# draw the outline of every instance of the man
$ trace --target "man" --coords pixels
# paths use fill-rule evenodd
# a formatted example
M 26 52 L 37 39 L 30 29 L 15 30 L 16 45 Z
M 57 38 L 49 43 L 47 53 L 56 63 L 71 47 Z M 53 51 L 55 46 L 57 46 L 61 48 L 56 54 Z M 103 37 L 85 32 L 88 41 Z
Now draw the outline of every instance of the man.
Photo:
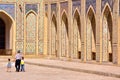
M 18 50 L 16 55 L 15 56 L 15 60 L 16 58 L 15 63 L 16 72 L 19 72 L 20 68 L 20 64 L 22 56 L 20 52 L 20 50 Z

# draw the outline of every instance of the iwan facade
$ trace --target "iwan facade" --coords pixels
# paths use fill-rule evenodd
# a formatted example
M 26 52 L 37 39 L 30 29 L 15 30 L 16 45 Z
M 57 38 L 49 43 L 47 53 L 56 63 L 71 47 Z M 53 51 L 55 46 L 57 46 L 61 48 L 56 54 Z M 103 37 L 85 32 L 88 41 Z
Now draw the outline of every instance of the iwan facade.
M 47 57 L 55 59 L 56 59 L 79 60 L 83 62 L 90 62 L 104 63 L 104 62 L 108 63 L 110 62 L 114 64 L 120 64 L 120 0 L 0 0 L 0 55 L 12 54 L 10 55 L 14 56 L 19 49 L 26 57 L 34 57 L 38 58 L 42 57 L 43 58 Z

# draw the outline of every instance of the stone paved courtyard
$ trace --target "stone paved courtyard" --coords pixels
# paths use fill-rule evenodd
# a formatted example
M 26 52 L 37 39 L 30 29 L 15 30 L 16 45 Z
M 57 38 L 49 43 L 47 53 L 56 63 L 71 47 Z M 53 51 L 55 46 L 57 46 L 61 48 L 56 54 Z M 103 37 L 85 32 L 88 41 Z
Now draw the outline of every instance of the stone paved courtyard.
M 26 72 L 15 72 L 15 68 L 13 67 L 12 66 L 12 71 L 10 72 L 6 72 L 6 63 L 4 62 L 0 62 L 0 71 L 1 77 L 0 75 L 0 80 L 120 80 L 119 78 L 109 77 L 105 76 L 101 76 L 93 74 L 82 73 L 73 71 L 59 69 L 53 68 L 42 67 L 34 65 L 30 65 L 26 64 Z

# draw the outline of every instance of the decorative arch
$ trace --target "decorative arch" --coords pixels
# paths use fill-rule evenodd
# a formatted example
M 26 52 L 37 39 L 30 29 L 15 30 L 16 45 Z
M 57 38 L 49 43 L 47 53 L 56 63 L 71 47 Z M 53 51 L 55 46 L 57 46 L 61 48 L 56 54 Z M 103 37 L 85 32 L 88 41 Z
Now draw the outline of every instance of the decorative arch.
M 67 11 L 63 11 L 62 16 L 62 21 L 64 22 L 61 22 L 65 24 L 65 27 L 67 31 L 67 36 L 68 34 L 68 18 L 66 12 Z
M 73 49 L 73 58 L 76 58 L 81 59 L 81 27 L 80 18 L 80 14 L 77 8 L 76 9 L 74 13 L 73 22 L 73 28 L 74 26 L 73 31 L 73 45 L 74 43 L 73 47 L 74 51 Z
M 6 12 L 4 10 L 0 10 L 0 24 L 1 22 L 0 29 L 0 46 L 3 46 L 1 47 L 0 48 L 1 49 L 7 49 L 12 51 L 13 52 L 15 52 L 15 40 L 14 42 L 15 37 L 15 33 L 13 33 L 15 30 L 14 25 L 15 27 L 15 22 L 13 18 Z M 4 53 L 0 52 L 0 56 L 2 53 L 2 55 L 9 54 L 9 53 Z M 10 53 L 10 55 L 11 54 L 13 53 Z M 4 37 L 1 37 L 2 36 Z
M 53 14 L 52 18 L 51 31 L 51 54 L 56 57 L 57 57 L 57 22 L 55 14 Z
M 107 2 L 103 9 L 102 14 L 103 16 L 106 11 L 106 9 L 110 11 L 111 15 L 112 15 L 111 11 L 112 13 L 112 10 L 109 4 Z
M 104 61 L 110 61 L 111 62 L 113 57 L 112 56 L 112 33 L 113 29 L 113 25 L 112 21 L 113 23 L 112 19 L 112 15 L 110 7 L 107 3 L 106 6 L 105 5 L 103 13 L 103 17 L 102 21 L 103 19 L 102 24 L 103 25 L 102 29 L 103 27 L 102 31 L 103 29 L 102 34 L 103 38 L 102 36 L 103 40 L 102 38 L 103 46 L 103 52 L 102 50 L 103 54 L 102 59 Z
M 26 13 L 26 18 L 29 14 L 33 13 L 36 17 L 37 15 L 37 13 L 35 11 L 31 10 Z
M 76 7 L 73 13 L 73 18 L 76 12 L 79 14 L 80 17 L 80 12 L 78 8 L 79 7 Z
M 68 18 L 66 10 L 64 9 L 61 14 L 61 19 L 64 15 L 67 19 Z
M 25 41 L 26 39 L 25 43 L 26 41 L 25 53 L 28 54 L 32 54 L 32 55 L 36 53 L 36 36 L 37 28 L 36 30 L 37 26 L 37 14 L 32 10 L 30 10 L 26 15 L 26 23 L 25 34 L 26 32 Z
M 94 9 L 90 4 L 90 7 L 88 9 L 87 14 L 91 13 L 90 12 L 91 10 L 92 12 L 95 16 L 95 12 Z
M 65 11 L 62 13 L 61 22 L 61 56 L 63 57 L 67 57 L 69 44 L 68 41 L 68 20 L 66 12 Z
M 91 7 L 93 6 L 90 6 L 87 13 L 87 60 L 96 60 L 96 26 L 95 13 L 93 8 Z

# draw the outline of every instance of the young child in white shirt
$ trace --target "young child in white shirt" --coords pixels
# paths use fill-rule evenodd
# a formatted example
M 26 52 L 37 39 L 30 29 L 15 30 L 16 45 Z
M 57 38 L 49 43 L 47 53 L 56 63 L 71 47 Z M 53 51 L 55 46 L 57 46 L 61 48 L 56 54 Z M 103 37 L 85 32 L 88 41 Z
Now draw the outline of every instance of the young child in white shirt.
M 12 63 L 11 62 L 10 58 L 8 58 L 7 68 L 7 72 L 11 72 Z

